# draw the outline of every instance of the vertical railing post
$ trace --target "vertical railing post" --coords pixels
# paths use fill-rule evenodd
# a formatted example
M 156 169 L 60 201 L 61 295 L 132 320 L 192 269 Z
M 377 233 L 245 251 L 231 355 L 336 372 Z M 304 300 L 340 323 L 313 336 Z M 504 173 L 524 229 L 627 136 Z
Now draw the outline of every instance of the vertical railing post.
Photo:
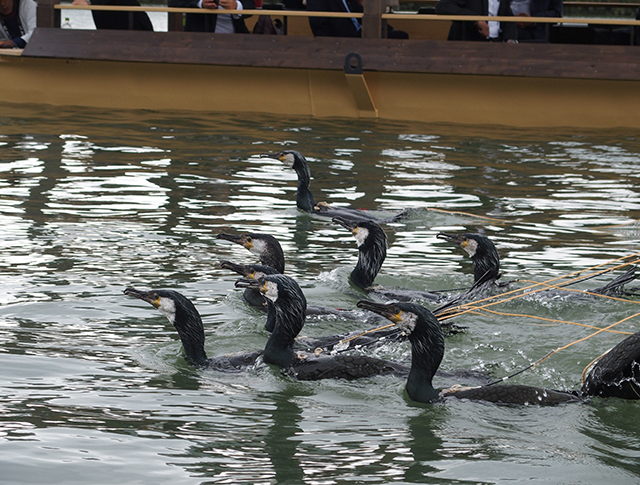
M 44 27 L 49 28 L 56 27 L 60 27 L 60 11 L 53 8 L 55 4 L 59 3 L 59 0 L 38 0 L 37 5 L 36 18 L 37 24 L 36 22 L 37 27 Z
M 384 33 L 386 32 L 386 22 L 381 17 L 386 8 L 386 0 L 364 0 L 364 13 L 362 25 L 362 38 L 375 38 L 377 39 L 385 37 Z

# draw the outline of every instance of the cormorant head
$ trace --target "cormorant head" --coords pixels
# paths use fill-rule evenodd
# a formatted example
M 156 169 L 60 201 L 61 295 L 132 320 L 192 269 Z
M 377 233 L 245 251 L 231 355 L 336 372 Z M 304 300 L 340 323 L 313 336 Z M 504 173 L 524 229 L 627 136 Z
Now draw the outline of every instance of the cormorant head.
M 235 286 L 239 288 L 251 288 L 259 291 L 275 305 L 281 307 L 301 308 L 304 314 L 307 304 L 306 299 L 301 289 L 295 280 L 285 275 L 277 274 L 271 274 L 269 275 L 264 275 L 256 279 L 241 279 L 236 282 Z
M 293 150 L 287 150 L 276 153 L 264 154 L 262 155 L 279 160 L 289 167 L 296 171 L 298 180 L 296 198 L 296 204 L 298 208 L 306 212 L 314 212 L 316 207 L 316 202 L 310 190 L 311 174 L 308 163 L 304 156 L 298 152 Z
M 135 297 L 149 303 L 160 311 L 173 325 L 177 330 L 185 350 L 187 360 L 193 365 L 203 365 L 207 359 L 204 349 L 204 329 L 200 315 L 192 302 L 178 291 L 162 289 L 143 291 L 129 287 L 124 290 L 124 294 Z
M 440 324 L 431 311 L 419 304 L 407 302 L 402 302 L 380 303 L 367 300 L 361 300 L 356 303 L 358 308 L 369 310 L 382 316 L 388 319 L 404 332 L 412 342 L 429 334 L 431 341 L 435 336 L 435 342 L 440 341 L 444 347 L 444 338 L 442 333 Z
M 285 265 L 284 254 L 281 246 L 277 239 L 269 234 L 255 233 L 249 233 L 236 235 L 221 233 L 216 236 L 216 239 L 226 240 L 240 245 L 244 247 L 252 253 L 257 255 L 263 265 L 270 266 L 280 273 L 284 272 Z
M 357 265 L 351 274 L 351 279 L 354 284 L 361 288 L 365 289 L 371 286 L 381 267 L 386 257 L 387 243 L 387 238 L 385 233 L 381 226 L 375 222 L 370 220 L 352 220 L 341 217 L 335 217 L 331 220 L 350 231 L 355 237 L 359 250 L 359 256 Z
M 298 284 L 291 278 L 285 275 L 274 274 L 263 276 L 257 279 L 241 279 L 236 282 L 236 286 L 242 288 L 252 288 L 261 292 L 265 297 L 271 301 L 274 313 L 274 322 L 271 335 L 265 347 L 264 356 L 264 361 L 285 368 L 291 366 L 295 359 L 293 348 L 295 339 L 304 326 L 307 303 L 304 295 Z
M 473 233 L 450 234 L 446 233 L 439 233 L 436 237 L 459 245 L 469 256 L 472 260 L 474 265 L 474 281 L 478 281 L 481 279 L 497 279 L 499 276 L 499 270 L 500 264 L 499 255 L 494 244 L 488 237 L 481 234 Z
M 409 396 L 414 400 L 420 402 L 430 402 L 438 397 L 438 391 L 433 388 L 432 379 L 442 360 L 444 353 L 444 337 L 439 323 L 431 311 L 421 305 L 404 302 L 378 303 L 366 300 L 362 300 L 357 303 L 358 308 L 367 309 L 388 319 L 407 334 L 412 348 L 412 359 L 411 368 L 406 387 Z
M 248 279 L 257 279 L 268 274 L 277 274 L 280 272 L 269 266 L 255 264 L 243 265 L 227 261 L 221 261 L 220 266 L 225 269 L 228 269 Z
M 289 167 L 297 170 L 297 167 L 302 167 L 308 164 L 305 158 L 300 152 L 293 150 L 285 150 L 280 152 L 274 153 L 265 153 L 260 156 L 277 159 Z

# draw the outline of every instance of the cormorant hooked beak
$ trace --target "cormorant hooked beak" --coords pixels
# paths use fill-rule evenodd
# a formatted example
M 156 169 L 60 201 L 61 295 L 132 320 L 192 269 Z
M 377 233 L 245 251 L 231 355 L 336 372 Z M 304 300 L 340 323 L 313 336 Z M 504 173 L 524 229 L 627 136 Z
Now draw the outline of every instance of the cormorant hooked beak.
M 443 232 L 436 234 L 436 238 L 445 240 L 449 242 L 457 244 L 464 248 L 468 241 L 467 237 L 460 234 L 456 234 L 442 233 Z
M 332 222 L 336 223 L 340 225 L 351 232 L 355 234 L 357 230 L 357 222 L 353 220 L 351 220 L 338 216 L 332 218 Z
M 124 294 L 130 296 L 135 297 L 144 301 L 152 305 L 153 307 L 158 308 L 161 306 L 160 301 L 160 296 L 153 291 L 145 291 L 137 290 L 131 287 L 129 287 L 124 290 Z
M 367 300 L 359 300 L 356 305 L 359 308 L 371 311 L 384 317 L 391 321 L 391 322 L 396 323 L 401 321 L 401 315 L 402 311 L 393 303 L 379 303 Z
M 273 152 L 266 152 L 259 154 L 260 158 L 270 158 L 278 160 L 280 160 L 282 155 L 282 152 L 277 153 Z
M 235 288 L 249 288 L 257 290 L 263 293 L 265 293 L 267 290 L 265 281 L 261 278 L 259 279 L 255 279 L 241 278 L 235 282 Z
M 247 278 L 253 279 L 255 272 L 249 274 L 245 269 L 245 265 L 234 263 L 230 261 L 221 261 L 220 264 L 221 268 L 230 270 Z
M 291 168 L 293 168 L 296 161 L 296 154 L 302 156 L 296 152 L 290 151 L 282 151 L 275 153 L 263 153 L 259 156 L 262 158 L 270 158 L 278 160 Z
M 253 247 L 252 238 L 246 234 L 240 235 L 235 235 L 223 233 L 216 235 L 216 239 L 220 239 L 229 241 L 242 246 L 249 250 Z

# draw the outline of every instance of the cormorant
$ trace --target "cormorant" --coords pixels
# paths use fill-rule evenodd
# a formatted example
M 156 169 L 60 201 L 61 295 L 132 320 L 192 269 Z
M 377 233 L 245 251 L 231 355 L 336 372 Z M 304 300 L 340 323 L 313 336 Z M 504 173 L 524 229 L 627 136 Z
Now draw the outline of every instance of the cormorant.
M 259 258 L 261 265 L 239 265 L 229 262 L 221 262 L 223 268 L 232 270 L 246 278 L 254 277 L 253 273 L 254 269 L 259 273 L 266 274 L 283 273 L 285 265 L 284 253 L 280 244 L 276 238 L 268 234 L 256 233 L 234 235 L 221 233 L 217 235 L 215 239 L 223 239 L 243 246 Z M 353 319 L 358 318 L 354 312 L 321 306 L 308 305 L 307 310 L 307 315 L 335 315 L 342 318 Z M 258 292 L 251 288 L 246 288 L 243 297 L 250 305 L 263 310 L 267 309 L 264 297 Z M 266 328 L 270 331 L 271 326 L 268 321 Z
M 494 244 L 488 237 L 481 234 L 469 233 L 456 234 L 438 233 L 435 237 L 457 244 L 468 254 L 472 261 L 474 272 L 474 283 L 478 283 L 481 279 L 488 283 L 495 284 L 500 277 L 500 260 L 498 252 Z
M 407 376 L 409 368 L 392 362 L 365 356 L 351 355 L 328 356 L 294 351 L 293 346 L 295 338 L 304 325 L 306 300 L 300 288 L 294 280 L 284 275 L 275 274 L 262 277 L 257 280 L 239 280 L 235 286 L 252 288 L 263 292 L 273 306 L 275 314 L 275 325 L 263 351 L 244 353 L 208 358 L 204 349 L 205 338 L 203 325 L 200 315 L 191 301 L 180 293 L 173 290 L 158 290 L 142 291 L 131 288 L 125 288 L 124 293 L 147 302 L 160 311 L 175 327 L 181 340 L 187 361 L 194 366 L 226 372 L 238 372 L 247 367 L 255 364 L 257 359 L 262 355 L 265 362 L 285 369 L 300 380 L 315 380 L 327 378 L 343 378 L 348 380 L 378 375 L 392 375 Z
M 580 400 L 580 396 L 573 393 L 523 385 L 489 385 L 477 387 L 455 387 L 444 390 L 434 389 L 432 379 L 440 364 L 444 354 L 444 338 L 439 322 L 429 310 L 418 304 L 402 302 L 384 304 L 367 301 L 359 301 L 356 306 L 374 312 L 387 318 L 408 335 L 412 350 L 411 369 L 407 380 L 406 389 L 410 398 L 418 402 L 429 403 L 451 397 L 508 404 L 536 404 L 549 405 Z
M 273 158 L 279 160 L 295 170 L 298 177 L 296 200 L 297 207 L 301 210 L 313 214 L 326 217 L 332 217 L 339 216 L 350 219 L 360 220 L 364 219 L 369 220 L 375 220 L 382 223 L 397 222 L 407 217 L 410 210 L 406 209 L 388 218 L 378 218 L 363 210 L 331 206 L 325 202 L 316 202 L 310 190 L 310 185 L 311 175 L 308 163 L 304 156 L 298 152 L 293 150 L 286 150 L 281 152 L 264 154 L 262 156 Z
M 276 238 L 268 234 L 256 233 L 249 233 L 236 235 L 221 233 L 216 236 L 216 239 L 226 240 L 242 246 L 258 257 L 262 265 L 269 266 L 276 270 L 279 273 L 283 274 L 285 270 L 285 260 L 282 248 Z
M 220 264 L 222 268 L 228 269 L 240 275 L 246 279 L 256 279 L 267 274 L 279 274 L 278 271 L 270 266 L 255 264 L 243 265 L 223 260 Z M 246 288 L 243 294 L 243 298 L 252 306 L 266 312 L 268 316 L 265 326 L 266 331 L 271 332 L 274 326 L 274 316 L 268 304 L 268 300 L 258 291 L 250 288 Z
M 263 274 L 284 273 L 285 265 L 285 260 L 282 248 L 276 238 L 268 234 L 258 233 L 249 233 L 237 235 L 222 233 L 216 236 L 216 239 L 226 240 L 242 246 L 258 257 L 261 263 L 259 273 Z M 249 305 L 267 312 L 267 302 L 261 293 L 253 289 L 247 288 L 243 294 L 245 300 Z M 239 265 L 224 260 L 221 264 L 224 269 L 229 269 L 247 278 L 252 277 L 254 270 L 257 270 L 257 265 Z M 268 321 L 267 327 L 270 326 Z
M 315 380 L 327 378 L 341 378 L 349 380 L 376 375 L 407 375 L 408 367 L 384 360 L 366 356 L 341 354 L 332 356 L 294 350 L 295 339 L 304 326 L 306 306 L 306 299 L 298 284 L 287 275 L 265 275 L 258 279 L 241 279 L 236 282 L 236 287 L 252 288 L 262 292 L 270 301 L 273 308 L 275 325 L 264 351 L 263 358 L 266 363 L 273 364 L 288 370 L 300 380 Z
M 466 293 L 458 295 L 455 299 L 455 304 L 459 304 L 479 297 L 481 293 L 487 292 L 499 285 L 498 280 L 501 276 L 500 269 L 500 258 L 494 243 L 485 235 L 474 233 L 464 233 L 458 234 L 438 233 L 436 237 L 457 244 L 468 254 L 472 261 L 474 270 L 474 284 Z M 571 292 L 555 289 L 540 291 L 533 289 L 536 295 L 548 297 L 552 295 L 565 295 L 570 297 L 583 296 L 587 293 L 594 293 L 606 296 L 623 296 L 634 295 L 634 292 L 625 290 L 624 286 L 637 278 L 635 266 L 601 287 L 581 292 Z M 569 286 L 580 281 L 577 280 L 567 284 L 559 284 L 558 287 Z
M 640 331 L 626 338 L 594 362 L 587 371 L 582 388 L 584 394 L 593 396 L 610 397 L 616 397 L 635 400 L 640 399 Z
M 205 335 L 201 317 L 194 305 L 190 300 L 177 291 L 161 289 L 146 291 L 142 291 L 129 287 L 124 290 L 124 294 L 146 301 L 161 312 L 177 330 L 185 352 L 186 359 L 192 366 L 208 368 L 224 372 L 237 372 L 248 366 L 255 364 L 256 359 L 261 355 L 261 351 L 208 358 L 204 349 Z
M 435 301 L 441 300 L 442 296 L 437 293 L 406 289 L 391 289 L 378 286 L 372 287 L 373 283 L 386 257 L 387 245 L 387 238 L 386 234 L 379 224 L 374 221 L 364 220 L 356 221 L 340 217 L 334 217 L 332 221 L 340 225 L 351 232 L 355 237 L 359 252 L 357 264 L 350 274 L 350 281 L 359 288 L 369 293 L 374 293 L 388 299 L 409 300 L 414 298 Z

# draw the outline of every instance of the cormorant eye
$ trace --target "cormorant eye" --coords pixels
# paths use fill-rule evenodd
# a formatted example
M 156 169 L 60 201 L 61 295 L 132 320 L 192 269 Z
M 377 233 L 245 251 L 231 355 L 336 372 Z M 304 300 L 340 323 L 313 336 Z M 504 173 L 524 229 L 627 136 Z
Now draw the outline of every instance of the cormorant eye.
M 247 242 L 252 242 L 252 238 L 251 237 L 247 237 Z

